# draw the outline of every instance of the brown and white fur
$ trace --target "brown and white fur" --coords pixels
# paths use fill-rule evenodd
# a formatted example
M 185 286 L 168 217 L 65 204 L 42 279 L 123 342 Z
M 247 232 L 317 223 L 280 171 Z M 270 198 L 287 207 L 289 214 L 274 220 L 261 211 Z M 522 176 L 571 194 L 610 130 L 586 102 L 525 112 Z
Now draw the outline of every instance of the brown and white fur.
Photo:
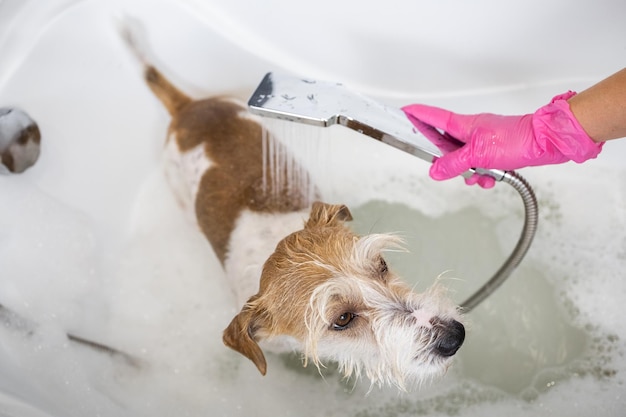
M 295 350 L 302 352 L 305 364 L 309 360 L 319 367 L 326 361 L 335 361 L 346 377 L 367 375 L 373 384 L 389 384 L 405 389 L 408 383 L 420 382 L 445 372 L 452 357 L 463 342 L 465 332 L 457 309 L 445 295 L 445 291 L 437 284 L 423 294 L 415 293 L 388 269 L 383 257 L 383 251 L 399 247 L 400 240 L 393 235 L 379 234 L 356 236 L 344 223 L 352 218 L 347 206 L 316 202 L 309 206 L 306 192 L 286 183 L 276 186 L 263 168 L 263 128 L 259 120 L 248 113 L 245 105 L 230 97 L 216 97 L 195 101 L 173 86 L 145 57 L 145 48 L 139 48 L 132 32 L 124 31 L 125 36 L 145 66 L 145 81 L 172 116 L 165 148 L 168 161 L 167 174 L 182 205 L 193 211 L 198 225 L 212 246 L 223 266 L 242 309 L 223 332 L 223 343 L 252 360 L 262 374 L 266 374 L 266 360 L 262 349 Z
M 21 173 L 33 165 L 37 160 L 40 154 L 41 133 L 36 123 L 25 111 L 15 107 L 5 107 L 0 109 L 0 173 Z

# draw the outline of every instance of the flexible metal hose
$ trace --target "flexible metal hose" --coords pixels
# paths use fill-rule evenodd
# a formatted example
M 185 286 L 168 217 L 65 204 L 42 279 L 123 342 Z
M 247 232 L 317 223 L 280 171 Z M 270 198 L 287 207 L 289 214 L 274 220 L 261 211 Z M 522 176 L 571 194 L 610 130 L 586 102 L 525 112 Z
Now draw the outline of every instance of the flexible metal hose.
M 506 171 L 501 181 L 508 183 L 519 192 L 523 202 L 525 210 L 525 217 L 522 231 L 517 243 L 510 255 L 494 275 L 461 305 L 463 312 L 467 313 L 477 306 L 496 290 L 511 274 L 520 263 L 529 249 L 535 234 L 538 223 L 538 205 L 534 192 L 525 179 L 518 174 L 512 171 Z

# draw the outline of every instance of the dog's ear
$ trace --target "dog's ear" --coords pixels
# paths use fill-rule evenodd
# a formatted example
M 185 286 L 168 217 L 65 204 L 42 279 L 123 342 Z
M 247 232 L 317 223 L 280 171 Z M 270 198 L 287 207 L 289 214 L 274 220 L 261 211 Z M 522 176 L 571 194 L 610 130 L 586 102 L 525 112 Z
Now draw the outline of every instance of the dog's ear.
M 348 221 L 352 220 L 352 216 L 347 206 L 343 205 L 333 205 L 320 202 L 314 202 L 311 211 L 309 219 L 306 223 L 305 227 L 323 226 L 336 224 L 339 222 Z
M 230 324 L 223 332 L 223 341 L 225 345 L 240 353 L 248 358 L 255 364 L 262 375 L 265 375 L 267 366 L 264 355 L 257 342 L 255 341 L 254 336 L 260 325 L 261 320 L 255 312 L 254 308 L 246 304 L 238 315 L 234 317 Z

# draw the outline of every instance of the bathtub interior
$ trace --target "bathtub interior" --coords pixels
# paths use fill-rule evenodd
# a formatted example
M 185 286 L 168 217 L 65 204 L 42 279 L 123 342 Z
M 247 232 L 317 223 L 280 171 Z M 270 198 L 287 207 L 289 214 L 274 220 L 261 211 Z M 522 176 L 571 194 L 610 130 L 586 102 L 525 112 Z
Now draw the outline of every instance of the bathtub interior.
M 319 1 L 312 7 L 294 8 L 291 2 L 125 1 L 2 1 L 0 7 L 0 103 L 26 109 L 43 130 L 43 152 L 37 164 L 21 176 L 0 176 L 0 303 L 36 325 L 13 319 L 0 328 L 0 412 L 11 416 L 154 415 L 503 415 L 620 415 L 626 405 L 624 387 L 626 327 L 621 319 L 626 286 L 622 271 L 626 265 L 626 143 L 608 143 L 600 157 L 581 166 L 569 164 L 520 171 L 534 187 L 540 203 L 540 228 L 526 260 L 504 286 L 468 316 L 468 338 L 446 377 L 403 395 L 391 389 L 370 389 L 365 381 L 343 381 L 330 364 L 321 377 L 315 369 L 303 368 L 298 357 L 268 355 L 268 375 L 264 377 L 245 359 L 223 347 L 220 334 L 235 312 L 232 296 L 208 244 L 180 212 L 162 176 L 159 158 L 168 122 L 167 114 L 142 82 L 138 67 L 117 37 L 115 18 L 131 14 L 145 25 L 154 54 L 168 76 L 195 98 L 225 92 L 247 97 L 266 71 L 279 70 L 341 82 L 394 106 L 419 101 L 463 111 L 529 112 L 566 89 L 580 90 L 619 68 L 626 32 L 619 18 L 626 6 L 607 0 L 599 7 L 533 1 L 505 7 L 496 1 L 431 3 L 391 1 L 383 10 L 373 3 Z M 350 205 L 357 232 L 402 232 L 410 252 L 389 254 L 391 266 L 420 291 L 440 276 L 459 303 L 491 275 L 515 243 L 524 216 L 518 195 L 502 183 L 490 191 L 466 186 L 459 180 L 437 183 L 428 178 L 426 163 L 339 127 L 322 130 L 286 124 L 272 124 L 319 182 L 325 199 Z M 141 359 L 139 367 L 68 342 L 66 331 L 106 343 Z M 525 20 L 543 28 L 529 33 Z

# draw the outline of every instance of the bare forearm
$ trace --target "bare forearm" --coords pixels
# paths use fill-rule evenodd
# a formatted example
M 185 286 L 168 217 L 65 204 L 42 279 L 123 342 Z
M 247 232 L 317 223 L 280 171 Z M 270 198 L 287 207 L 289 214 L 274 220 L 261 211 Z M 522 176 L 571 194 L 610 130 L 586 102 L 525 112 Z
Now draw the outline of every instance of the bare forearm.
M 589 136 L 596 142 L 601 142 L 612 139 L 626 137 L 626 67 L 611 76 L 574 96 L 568 100 L 572 112 Z

